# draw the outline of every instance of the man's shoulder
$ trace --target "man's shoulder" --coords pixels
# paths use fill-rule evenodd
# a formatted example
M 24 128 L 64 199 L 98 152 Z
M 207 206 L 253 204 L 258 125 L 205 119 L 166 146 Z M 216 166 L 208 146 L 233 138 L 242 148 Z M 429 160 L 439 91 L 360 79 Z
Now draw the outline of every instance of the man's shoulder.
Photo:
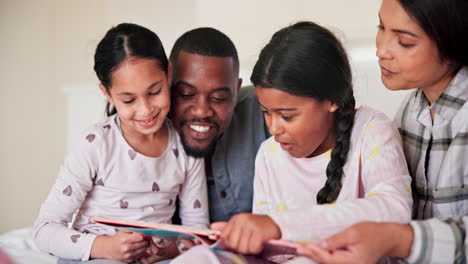
M 252 85 L 247 85 L 249 86 L 244 86 L 239 89 L 238 100 L 238 104 L 250 100 L 254 100 L 256 101 L 257 96 L 255 91 L 255 87 Z

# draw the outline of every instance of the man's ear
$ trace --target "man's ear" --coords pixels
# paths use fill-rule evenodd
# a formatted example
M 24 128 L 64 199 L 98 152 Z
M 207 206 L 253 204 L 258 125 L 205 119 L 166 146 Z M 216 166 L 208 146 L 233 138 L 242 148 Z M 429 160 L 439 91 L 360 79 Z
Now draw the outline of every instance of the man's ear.
M 239 89 L 240 89 L 242 85 L 242 80 L 243 82 L 242 78 L 239 78 L 238 81 L 237 87 L 237 91 L 239 91 Z
M 105 86 L 101 83 L 100 82 L 99 87 L 103 95 L 105 96 L 109 103 L 113 104 L 113 103 L 112 99 Z

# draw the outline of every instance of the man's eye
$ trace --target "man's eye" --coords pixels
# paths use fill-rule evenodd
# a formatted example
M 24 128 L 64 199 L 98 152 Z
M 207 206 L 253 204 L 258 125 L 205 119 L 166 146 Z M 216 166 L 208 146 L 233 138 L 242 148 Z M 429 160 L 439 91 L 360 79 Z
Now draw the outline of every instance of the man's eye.
M 211 97 L 211 101 L 212 100 L 216 102 L 223 102 L 227 99 L 224 97 Z
M 180 93 L 179 95 L 184 99 L 189 99 L 193 97 L 195 95 L 191 94 L 184 94 Z

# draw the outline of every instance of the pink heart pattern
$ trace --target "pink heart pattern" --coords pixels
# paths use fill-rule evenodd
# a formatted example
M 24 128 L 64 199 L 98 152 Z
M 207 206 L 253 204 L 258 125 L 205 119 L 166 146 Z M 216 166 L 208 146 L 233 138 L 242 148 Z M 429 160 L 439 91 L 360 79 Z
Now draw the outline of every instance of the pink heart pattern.
M 77 241 L 80 237 L 80 235 L 73 235 L 70 237 L 72 242 L 75 243 L 77 243 Z
M 134 160 L 136 156 L 136 152 L 132 149 L 131 148 L 128 152 L 128 154 L 131 160 Z
M 124 209 L 128 208 L 128 202 L 126 201 L 120 200 L 120 206 L 123 210 Z
M 171 206 L 173 202 L 173 200 L 171 198 L 168 203 L 168 206 Z
M 67 196 L 71 196 L 72 192 L 72 189 L 70 185 L 68 185 L 62 192 L 63 194 Z
M 153 193 L 154 191 L 159 192 L 160 190 L 160 189 L 157 183 L 155 182 L 153 182 L 152 189 Z
M 110 129 L 110 125 L 108 124 L 107 124 L 102 127 L 105 129 Z
M 201 202 L 197 199 L 194 203 L 193 207 L 196 208 L 201 208 Z
M 102 179 L 98 179 L 100 180 L 97 180 L 96 185 L 104 186 L 103 180 Z
M 178 149 L 173 149 L 173 152 L 176 157 L 177 159 L 179 154 Z
M 85 139 L 89 141 L 87 142 L 91 142 L 89 143 L 93 142 L 94 138 L 95 140 L 95 135 L 94 134 L 91 134 L 87 135 Z

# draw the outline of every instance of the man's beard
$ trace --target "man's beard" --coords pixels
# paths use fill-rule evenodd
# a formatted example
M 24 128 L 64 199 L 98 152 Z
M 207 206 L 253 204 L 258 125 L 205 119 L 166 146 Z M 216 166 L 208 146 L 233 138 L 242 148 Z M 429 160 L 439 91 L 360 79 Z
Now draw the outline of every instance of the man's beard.
M 215 148 L 217 139 L 218 139 L 218 136 L 214 137 L 207 147 L 203 148 L 199 148 L 191 147 L 188 143 L 186 139 L 186 137 L 181 130 L 180 136 L 183 147 L 187 155 L 197 158 L 201 158 L 206 156 L 212 154 Z M 204 118 L 206 119 L 193 119 L 189 122 L 195 122 L 208 123 L 212 124 L 212 128 L 210 129 L 215 129 L 217 134 L 219 130 L 219 125 L 218 123 L 213 121 L 208 118 Z M 180 127 L 184 127 L 189 121 L 180 122 Z
M 189 146 L 184 135 L 181 134 L 180 136 L 183 147 L 187 155 L 191 156 L 195 158 L 202 158 L 213 153 L 214 150 L 216 145 L 216 138 L 212 138 L 214 139 L 209 143 L 207 147 L 203 148 L 196 148 Z

